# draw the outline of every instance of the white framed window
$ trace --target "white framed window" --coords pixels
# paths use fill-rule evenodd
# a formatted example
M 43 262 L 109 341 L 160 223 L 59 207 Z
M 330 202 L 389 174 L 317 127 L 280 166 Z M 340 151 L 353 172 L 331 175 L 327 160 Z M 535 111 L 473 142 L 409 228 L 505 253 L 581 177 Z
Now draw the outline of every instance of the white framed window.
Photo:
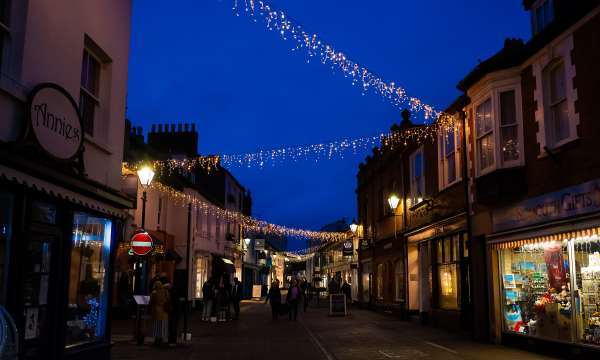
M 540 32 L 550 24 L 554 19 L 554 15 L 553 0 L 539 0 L 533 5 L 531 9 L 532 29 L 534 35 Z
M 558 147 L 571 139 L 571 134 L 567 97 L 567 91 L 565 65 L 563 59 L 556 59 L 547 66 L 543 71 L 544 100 L 545 116 L 545 125 L 547 146 L 551 148 Z
M 501 91 L 499 94 L 499 116 L 500 120 L 499 124 L 500 132 L 500 151 L 503 164 L 509 164 L 516 161 L 518 162 L 520 158 L 519 125 L 517 110 L 516 91 L 513 89 L 505 91 Z
M 494 154 L 495 150 L 494 131 L 494 125 L 492 117 L 492 98 L 488 98 L 480 104 L 475 109 L 476 146 L 478 171 L 484 172 L 495 166 L 495 158 Z
M 410 160 L 410 175 L 411 205 L 414 205 L 424 200 L 423 199 L 425 194 L 425 187 L 424 164 L 423 146 L 421 147 L 411 155 Z
M 91 53 L 91 51 L 86 47 L 83 52 L 80 94 L 80 103 L 79 105 L 85 133 L 93 137 L 94 135 L 95 122 L 97 109 L 100 105 L 99 93 L 100 89 L 100 79 L 101 63 L 97 57 Z
M 439 184 L 440 190 L 445 188 L 459 181 L 461 177 L 460 170 L 460 151 L 461 147 L 460 140 L 460 132 L 455 123 L 453 126 L 444 129 L 439 133 L 438 138 L 439 168 Z

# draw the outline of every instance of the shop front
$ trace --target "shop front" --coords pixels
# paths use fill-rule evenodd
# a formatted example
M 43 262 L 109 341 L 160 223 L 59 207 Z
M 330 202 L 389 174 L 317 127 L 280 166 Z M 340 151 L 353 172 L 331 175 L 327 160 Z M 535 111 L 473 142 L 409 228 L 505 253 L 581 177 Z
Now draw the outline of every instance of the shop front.
M 587 183 L 537 198 L 530 199 L 514 207 L 500 210 L 494 214 L 494 229 L 498 231 L 488 239 L 494 273 L 492 278 L 495 295 L 494 314 L 496 331 L 503 342 L 525 346 L 535 344 L 547 350 L 598 356 L 600 352 L 600 212 L 600 187 Z
M 456 330 L 471 331 L 471 302 L 470 263 L 469 259 L 470 251 L 466 230 L 465 215 L 459 215 L 427 226 L 407 234 L 408 304 L 409 309 L 412 314 L 418 314 L 421 322 Z
M 42 84 L 31 90 L 28 107 L 29 113 L 23 120 L 27 132 L 17 141 L 0 144 L 0 283 L 0 304 L 7 309 L 18 330 L 18 359 L 69 359 L 104 360 L 110 358 L 110 326 L 115 254 L 124 232 L 125 210 L 132 207 L 132 201 L 115 189 L 87 178 L 86 168 L 94 164 L 84 164 L 83 149 L 83 130 L 76 104 L 66 90 L 55 84 Z

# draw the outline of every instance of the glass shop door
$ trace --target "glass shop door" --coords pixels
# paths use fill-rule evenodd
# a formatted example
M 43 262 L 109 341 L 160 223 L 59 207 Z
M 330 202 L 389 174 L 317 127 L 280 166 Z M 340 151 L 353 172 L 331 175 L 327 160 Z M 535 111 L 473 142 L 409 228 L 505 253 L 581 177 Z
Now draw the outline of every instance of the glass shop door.
M 22 304 L 21 310 L 23 315 L 20 323 L 21 351 L 23 359 L 52 359 L 56 348 L 57 335 L 59 328 L 56 328 L 58 314 L 62 313 L 58 310 L 57 292 L 60 287 L 57 282 L 58 260 L 62 235 L 58 227 L 56 205 L 47 203 L 33 202 L 30 215 L 30 223 L 23 250 L 21 254 L 22 263 L 20 280 Z

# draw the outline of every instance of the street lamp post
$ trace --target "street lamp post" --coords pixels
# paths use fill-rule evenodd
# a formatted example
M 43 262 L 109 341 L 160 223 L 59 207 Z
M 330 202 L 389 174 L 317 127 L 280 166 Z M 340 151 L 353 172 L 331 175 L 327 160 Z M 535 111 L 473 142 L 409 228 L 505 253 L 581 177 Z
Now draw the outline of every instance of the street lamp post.
M 145 229 L 145 217 L 147 197 L 147 189 L 150 185 L 155 174 L 152 168 L 145 166 L 138 170 L 137 175 L 143 190 L 142 199 L 142 209 L 141 228 Z M 137 268 L 136 275 L 137 273 L 137 281 L 138 295 L 146 296 L 147 292 L 147 262 L 145 257 L 138 257 Z M 142 313 L 141 315 L 142 308 L 138 307 L 136 319 L 137 324 L 136 339 L 138 345 L 144 345 L 144 335 L 142 331 Z

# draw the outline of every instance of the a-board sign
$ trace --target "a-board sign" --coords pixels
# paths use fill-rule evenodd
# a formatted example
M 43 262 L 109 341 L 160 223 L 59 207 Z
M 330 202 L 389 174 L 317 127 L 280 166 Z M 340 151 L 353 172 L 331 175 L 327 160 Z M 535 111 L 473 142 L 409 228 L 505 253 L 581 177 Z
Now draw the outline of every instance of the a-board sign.
M 343 294 L 332 294 L 329 296 L 330 300 L 330 316 L 346 316 L 347 312 L 346 305 L 346 296 Z
M 255 298 L 261 298 L 262 292 L 262 285 L 253 285 L 252 292 L 252 297 Z
M 133 295 L 134 299 L 137 305 L 148 305 L 150 301 L 150 296 L 142 295 Z

